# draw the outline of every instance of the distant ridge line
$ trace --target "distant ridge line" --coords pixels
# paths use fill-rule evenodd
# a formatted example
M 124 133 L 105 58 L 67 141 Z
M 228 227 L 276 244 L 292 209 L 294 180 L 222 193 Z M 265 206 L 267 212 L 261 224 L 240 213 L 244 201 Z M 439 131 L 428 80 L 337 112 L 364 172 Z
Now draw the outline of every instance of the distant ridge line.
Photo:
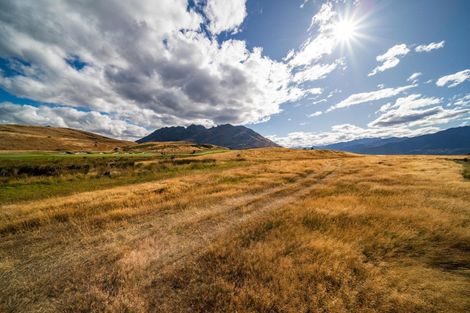
M 365 138 L 346 142 L 342 142 L 328 145 L 319 146 L 316 148 L 344 151 L 363 154 L 410 154 L 408 155 L 417 154 L 448 155 L 457 154 L 470 154 L 470 126 L 462 126 L 441 131 L 431 134 L 422 135 L 414 137 L 369 138 Z
M 268 147 L 279 147 L 279 145 L 264 137 L 258 133 L 244 126 L 234 126 L 230 124 L 225 124 L 209 128 L 207 128 L 201 125 L 191 125 L 187 127 L 178 126 L 174 127 L 166 127 L 158 129 L 141 139 L 137 140 L 138 143 L 141 143 L 154 141 L 158 142 L 171 141 L 188 141 L 199 144 L 211 144 L 233 149 L 242 149 Z

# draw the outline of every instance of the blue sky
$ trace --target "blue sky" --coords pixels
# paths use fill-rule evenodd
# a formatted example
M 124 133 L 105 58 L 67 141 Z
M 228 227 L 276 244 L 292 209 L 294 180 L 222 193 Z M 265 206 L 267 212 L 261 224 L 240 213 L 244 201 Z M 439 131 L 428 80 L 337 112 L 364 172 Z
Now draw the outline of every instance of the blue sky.
M 157 3 L 143 0 L 133 4 L 110 0 L 91 5 L 76 1 L 39 1 L 3 1 L 0 5 L 0 93 L 0 122 L 81 128 L 114 137 L 136 139 L 159 127 L 196 123 L 210 126 L 226 123 L 245 125 L 286 146 L 310 146 L 368 137 L 412 136 L 470 124 L 470 26 L 468 1 L 373 1 L 235 0 L 179 1 L 162 0 Z

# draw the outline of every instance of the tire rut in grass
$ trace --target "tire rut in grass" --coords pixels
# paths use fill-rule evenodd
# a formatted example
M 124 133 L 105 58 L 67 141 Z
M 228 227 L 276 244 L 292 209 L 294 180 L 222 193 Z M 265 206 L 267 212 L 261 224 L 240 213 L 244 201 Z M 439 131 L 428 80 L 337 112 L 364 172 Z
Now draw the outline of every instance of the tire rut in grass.
M 108 280 L 121 281 L 118 291 L 114 290 L 112 297 L 119 302 L 132 294 L 138 297 L 135 293 L 141 288 L 145 288 L 168 266 L 177 267 L 188 258 L 202 254 L 213 241 L 235 230 L 246 222 L 280 208 L 298 199 L 308 196 L 318 184 L 322 182 L 333 174 L 338 166 L 338 161 L 332 165 L 328 164 L 322 171 L 306 175 L 292 183 L 269 189 L 253 194 L 244 194 L 205 209 L 203 214 L 194 214 L 193 210 L 179 214 L 179 218 L 174 218 L 172 223 L 168 223 L 161 231 L 140 241 L 134 249 L 125 255 L 117 262 L 118 266 L 114 267 L 113 273 L 108 273 Z M 126 287 L 126 281 L 134 282 L 132 289 Z M 140 288 L 134 288 L 137 281 Z

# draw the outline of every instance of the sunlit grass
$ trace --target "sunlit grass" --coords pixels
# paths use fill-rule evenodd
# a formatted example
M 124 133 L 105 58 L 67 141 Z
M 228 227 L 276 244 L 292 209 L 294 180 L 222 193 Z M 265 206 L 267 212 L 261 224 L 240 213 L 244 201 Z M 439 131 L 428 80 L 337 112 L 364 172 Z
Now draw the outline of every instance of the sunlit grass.
M 167 178 L 190 171 L 226 168 L 230 164 L 203 164 L 196 161 L 179 161 L 179 159 L 189 159 L 199 156 L 209 155 L 227 152 L 227 149 L 215 149 L 207 150 L 201 149 L 192 153 L 165 154 L 137 151 L 133 152 L 85 153 L 70 154 L 59 152 L 0 152 L 0 181 L 2 185 L 0 192 L 0 204 L 10 203 L 21 201 L 33 200 L 55 196 L 94 190 Z M 20 174 L 12 176 L 16 171 Z M 171 160 L 170 164 L 164 160 Z
M 128 183 L 112 188 L 1 206 L 0 217 L 0 311 L 207 312 L 464 312 L 470 305 L 468 298 L 468 248 L 470 244 L 469 182 L 462 177 L 462 165 L 446 158 L 421 156 L 360 156 L 329 152 L 279 149 L 257 149 L 196 156 L 170 166 L 182 167 L 178 174 L 142 183 Z

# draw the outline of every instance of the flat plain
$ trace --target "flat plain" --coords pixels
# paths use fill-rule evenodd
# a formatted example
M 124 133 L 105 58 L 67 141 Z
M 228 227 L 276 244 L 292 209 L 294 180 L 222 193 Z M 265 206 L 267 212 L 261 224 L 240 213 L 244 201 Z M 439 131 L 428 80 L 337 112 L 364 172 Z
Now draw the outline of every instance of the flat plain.
M 0 157 L 0 166 L 3 173 L 0 206 L 0 311 L 5 312 L 464 312 L 470 310 L 470 182 L 467 178 L 469 167 L 464 157 L 410 156 L 367 156 L 320 150 L 307 151 L 277 148 L 236 151 L 221 150 L 216 147 L 202 147 L 201 150 L 154 153 L 136 151 L 102 154 L 78 155 L 19 153 L 14 163 L 8 161 L 13 155 Z

